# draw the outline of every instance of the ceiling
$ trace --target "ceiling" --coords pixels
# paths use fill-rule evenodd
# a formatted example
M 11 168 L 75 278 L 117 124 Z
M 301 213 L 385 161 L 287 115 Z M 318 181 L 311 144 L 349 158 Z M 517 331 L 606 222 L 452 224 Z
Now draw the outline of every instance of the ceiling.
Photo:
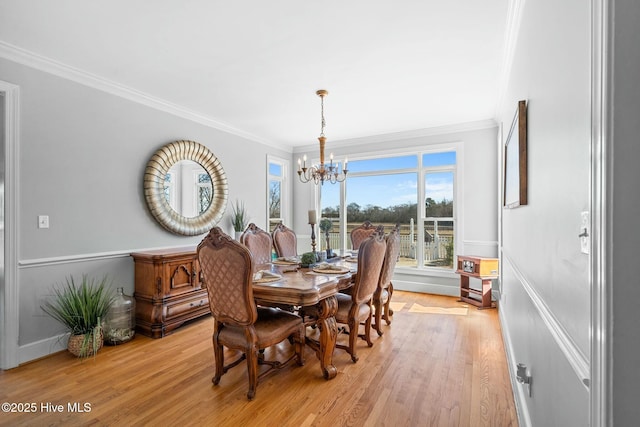
M 336 141 L 494 119 L 499 93 L 499 83 L 503 69 L 509 0 L 336 0 L 314 1 L 292 0 L 180 0 L 112 0 L 105 2 L 78 0 L 3 0 L 0 4 L 0 45 L 2 52 L 19 51 L 127 89 L 197 117 L 206 118 L 209 124 L 267 144 L 288 148 L 313 144 L 320 132 L 320 99 L 314 94 L 318 88 L 330 91 L 325 101 L 327 146 Z

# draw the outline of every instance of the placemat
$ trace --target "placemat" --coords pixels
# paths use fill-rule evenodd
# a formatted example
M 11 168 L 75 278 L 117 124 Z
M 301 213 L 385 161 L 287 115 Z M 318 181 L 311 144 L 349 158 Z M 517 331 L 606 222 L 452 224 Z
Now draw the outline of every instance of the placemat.
M 337 266 L 331 266 L 329 267 L 314 267 L 313 270 L 314 272 L 324 274 L 341 274 L 348 273 L 351 269 L 347 267 Z
M 272 261 L 272 263 L 276 265 L 297 265 L 301 262 L 297 261 L 296 261 L 276 260 L 278 259 Z
M 282 276 L 266 271 L 261 271 L 256 273 L 255 272 L 253 279 L 253 283 L 263 283 L 274 282 L 282 279 Z

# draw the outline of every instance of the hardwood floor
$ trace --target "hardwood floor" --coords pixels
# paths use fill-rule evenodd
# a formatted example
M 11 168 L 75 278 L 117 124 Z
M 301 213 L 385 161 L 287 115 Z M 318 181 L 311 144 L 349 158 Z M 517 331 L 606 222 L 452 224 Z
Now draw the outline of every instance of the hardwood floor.
M 130 425 L 303 426 L 518 426 L 517 419 L 498 319 L 498 310 L 478 310 L 451 297 L 395 291 L 393 298 L 395 312 L 391 326 L 383 326 L 384 335 L 380 338 L 372 331 L 374 345 L 371 349 L 360 339 L 358 345 L 359 361 L 355 365 L 345 351 L 335 350 L 334 362 L 338 370 L 337 378 L 329 381 L 323 380 L 318 361 L 310 348 L 305 349 L 306 364 L 302 367 L 292 364 L 265 377 L 258 387 L 255 399 L 247 402 L 246 363 L 236 367 L 223 376 L 218 387 L 211 384 L 214 369 L 211 336 L 213 323 L 210 317 L 195 321 L 161 340 L 138 336 L 132 341 L 118 347 L 104 347 L 94 359 L 79 361 L 65 351 L 11 370 L 0 372 L 0 401 L 33 406 L 33 413 L 0 413 L 0 425 Z M 288 354 L 290 347 L 286 343 L 266 355 Z M 85 412 L 70 412 L 74 404 Z M 338 339 L 342 341 L 348 337 L 342 333 Z

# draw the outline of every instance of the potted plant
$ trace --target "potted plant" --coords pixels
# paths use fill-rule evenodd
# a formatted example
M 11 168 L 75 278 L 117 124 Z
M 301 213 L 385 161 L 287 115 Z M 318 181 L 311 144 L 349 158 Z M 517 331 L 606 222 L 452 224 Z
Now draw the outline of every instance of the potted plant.
M 331 248 L 330 247 L 330 239 L 329 234 L 332 229 L 333 225 L 332 221 L 328 218 L 324 218 L 320 220 L 319 226 L 320 230 L 325 234 L 326 242 L 326 248 L 327 258 L 331 258 L 334 256 Z
M 315 252 L 307 252 L 302 254 L 300 259 L 301 265 L 304 268 L 310 267 L 310 266 L 318 261 Z
M 64 325 L 69 330 L 70 334 L 68 345 L 68 350 L 77 357 L 87 357 L 95 354 L 103 345 L 102 323 L 114 299 L 113 293 L 106 276 L 100 280 L 93 279 L 84 274 L 80 283 L 76 283 L 73 276 L 66 279 L 66 284 L 60 287 L 54 287 L 53 291 L 55 296 L 52 300 L 44 303 L 41 307 L 43 311 Z
M 245 229 L 247 225 L 248 219 L 244 204 L 243 202 L 236 201 L 232 208 L 232 223 L 235 233 L 236 240 L 238 240 L 240 236 Z

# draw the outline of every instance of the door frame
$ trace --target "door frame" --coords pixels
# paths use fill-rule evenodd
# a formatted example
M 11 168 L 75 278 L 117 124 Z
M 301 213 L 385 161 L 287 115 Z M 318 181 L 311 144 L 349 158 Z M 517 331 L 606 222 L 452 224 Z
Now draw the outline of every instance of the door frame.
M 0 290 L 0 301 L 2 312 L 0 319 L 0 369 L 8 369 L 18 366 L 19 362 L 19 298 L 18 275 L 18 204 L 19 128 L 20 94 L 19 87 L 8 82 L 0 81 L 0 92 L 3 96 L 5 105 L 4 129 L 5 151 L 4 165 L 5 169 L 5 211 L 4 226 L 5 236 L 4 245 L 5 267 L 4 273 L 5 285 Z
M 589 250 L 590 254 L 591 315 L 590 360 L 590 426 L 608 426 L 612 418 L 611 362 L 609 357 L 611 344 L 609 340 L 611 336 L 611 327 L 609 302 L 611 294 L 608 277 L 610 249 L 607 245 L 611 223 L 607 210 L 609 203 L 608 187 L 610 182 L 611 166 L 611 126 L 612 112 L 610 108 L 613 84 L 613 74 L 610 70 L 612 51 L 608 45 L 613 38 L 612 2 L 608 0 L 591 0 L 591 42 L 591 123 L 590 200 L 590 211 L 591 221 L 588 232 L 590 236 Z

